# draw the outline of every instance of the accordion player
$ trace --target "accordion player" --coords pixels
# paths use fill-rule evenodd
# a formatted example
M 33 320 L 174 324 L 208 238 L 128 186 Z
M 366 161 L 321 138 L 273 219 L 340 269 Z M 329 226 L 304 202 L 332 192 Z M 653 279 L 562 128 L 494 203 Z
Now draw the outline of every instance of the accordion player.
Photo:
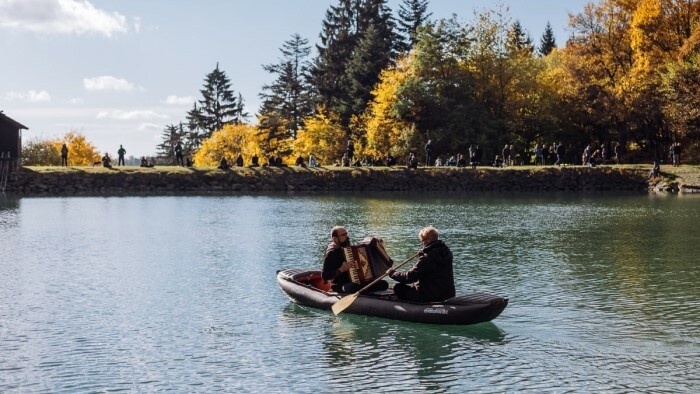
M 358 285 L 363 286 L 368 284 L 385 273 L 392 265 L 393 261 L 387 253 L 381 239 L 371 237 L 367 237 L 358 244 L 343 247 L 343 251 L 346 259 L 350 264 L 349 274 L 352 282 Z

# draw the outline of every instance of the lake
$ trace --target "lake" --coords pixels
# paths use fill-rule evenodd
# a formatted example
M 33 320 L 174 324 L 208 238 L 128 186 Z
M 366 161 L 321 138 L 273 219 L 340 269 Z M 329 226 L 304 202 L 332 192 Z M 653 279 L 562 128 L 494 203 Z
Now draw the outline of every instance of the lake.
M 700 388 L 700 195 L 435 194 L 385 194 L 87 197 L 23 198 L 0 196 L 0 392 L 229 392 L 511 392 L 515 391 L 596 392 L 697 392 Z M 470 326 L 433 326 L 317 310 L 291 304 L 276 285 L 276 272 L 282 268 L 319 268 L 331 226 L 345 224 L 354 242 L 368 235 L 381 237 L 394 261 L 402 261 L 419 248 L 417 233 L 425 225 L 435 225 L 454 254 L 457 293 L 487 292 L 509 297 L 509 307 L 493 322 Z

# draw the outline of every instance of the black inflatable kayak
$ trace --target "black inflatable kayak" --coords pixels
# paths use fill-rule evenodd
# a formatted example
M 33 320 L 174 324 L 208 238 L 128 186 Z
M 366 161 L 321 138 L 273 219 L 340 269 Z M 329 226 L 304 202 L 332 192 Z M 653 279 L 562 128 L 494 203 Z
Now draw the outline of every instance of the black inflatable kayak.
M 475 324 L 490 321 L 499 316 L 508 304 L 508 298 L 482 293 L 454 297 L 440 303 L 416 303 L 399 300 L 392 296 L 390 291 L 377 293 L 361 294 L 344 312 L 420 323 L 462 325 Z M 302 305 L 329 310 L 341 297 L 348 295 L 331 292 L 327 285 L 323 282 L 320 271 L 297 269 L 287 269 L 278 272 L 277 279 L 278 284 L 284 293 L 293 301 Z

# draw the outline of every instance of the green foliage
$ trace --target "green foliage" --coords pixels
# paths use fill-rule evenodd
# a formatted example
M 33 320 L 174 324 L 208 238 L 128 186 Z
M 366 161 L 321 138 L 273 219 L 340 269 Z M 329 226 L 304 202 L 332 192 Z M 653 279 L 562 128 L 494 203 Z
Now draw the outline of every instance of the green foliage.
M 405 53 L 409 52 L 417 42 L 419 29 L 428 23 L 432 14 L 427 11 L 428 5 L 428 0 L 403 0 L 399 7 L 398 16 L 398 30 L 401 34 L 399 45 L 399 50 Z
M 339 0 L 338 5 L 330 7 L 326 14 L 321 35 L 321 44 L 317 46 L 318 54 L 312 69 L 312 79 L 317 95 L 317 103 L 339 115 L 342 127 L 347 128 L 353 116 L 358 116 L 364 111 L 368 96 L 382 69 L 388 66 L 394 57 L 397 41 L 390 9 L 386 5 L 386 0 Z M 368 66 L 359 63 L 370 58 L 371 62 Z
M 21 161 L 23 166 L 57 166 L 61 164 L 60 148 L 63 143 L 59 140 L 52 140 L 33 138 L 23 144 L 22 151 L 22 157 Z M 55 149 L 58 144 L 59 149 Z

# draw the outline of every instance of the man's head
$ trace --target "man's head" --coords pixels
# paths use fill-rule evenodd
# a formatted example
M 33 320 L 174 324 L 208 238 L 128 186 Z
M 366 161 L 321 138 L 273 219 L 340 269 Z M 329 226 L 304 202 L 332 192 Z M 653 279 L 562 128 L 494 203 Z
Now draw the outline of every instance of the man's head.
M 434 241 L 439 239 L 438 231 L 435 227 L 431 226 L 429 226 L 424 228 L 420 231 L 418 235 L 422 245 L 426 245 Z
M 331 229 L 331 238 L 333 242 L 339 245 L 344 246 L 350 245 L 349 235 L 346 229 L 342 226 L 336 226 Z

